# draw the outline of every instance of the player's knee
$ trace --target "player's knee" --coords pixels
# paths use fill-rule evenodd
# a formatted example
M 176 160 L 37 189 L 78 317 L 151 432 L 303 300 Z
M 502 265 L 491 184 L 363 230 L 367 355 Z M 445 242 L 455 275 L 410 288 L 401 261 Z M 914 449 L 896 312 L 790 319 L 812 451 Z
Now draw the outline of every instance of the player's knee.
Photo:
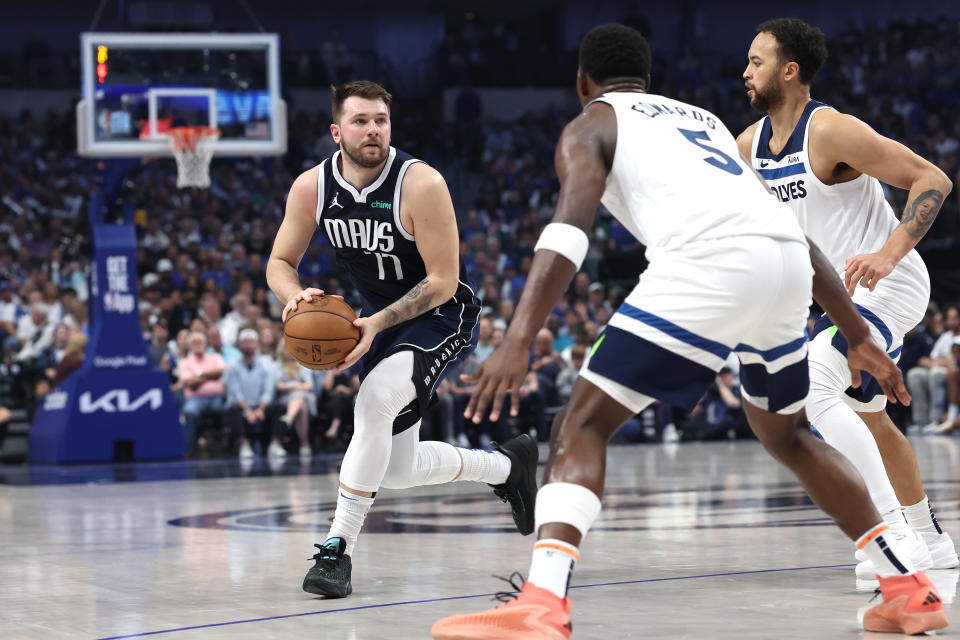
M 408 488 L 414 485 L 412 474 L 412 469 L 408 468 L 404 469 L 397 465 L 390 465 L 387 469 L 380 486 L 389 489 L 403 489 Z
M 800 452 L 804 443 L 809 439 L 816 439 L 809 427 L 809 422 L 804 412 L 799 412 L 791 416 L 777 417 L 777 425 L 763 426 L 755 430 L 759 438 L 767 451 L 778 460 L 785 463 Z

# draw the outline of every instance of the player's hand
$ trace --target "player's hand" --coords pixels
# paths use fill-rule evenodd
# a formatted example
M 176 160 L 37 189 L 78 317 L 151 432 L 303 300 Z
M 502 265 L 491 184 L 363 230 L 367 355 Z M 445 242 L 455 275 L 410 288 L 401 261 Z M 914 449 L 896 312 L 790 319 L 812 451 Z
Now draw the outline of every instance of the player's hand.
M 848 292 L 852 296 L 858 284 L 868 288 L 873 292 L 879 280 L 890 274 L 896 265 L 896 261 L 881 252 L 867 254 L 861 254 L 847 260 L 845 268 L 845 282 Z
M 519 391 L 528 371 L 529 355 L 528 346 L 505 340 L 483 363 L 473 375 L 464 374 L 460 376 L 462 382 L 476 385 L 472 392 L 464 414 L 464 418 L 471 419 L 476 424 L 481 422 L 488 405 L 493 401 L 489 416 L 490 421 L 497 421 L 503 408 L 505 396 L 509 393 L 511 397 L 510 415 L 516 417 L 519 412 Z
M 285 324 L 288 314 L 295 311 L 300 301 L 311 302 L 314 297 L 320 297 L 326 295 L 323 290 L 315 288 L 305 288 L 289 299 L 282 313 L 281 319 Z M 330 297 L 340 298 L 342 301 L 343 297 L 338 295 L 331 295 Z
M 347 369 L 357 362 L 361 357 L 367 353 L 375 337 L 382 329 L 376 314 L 372 316 L 358 318 L 352 323 L 359 329 L 360 335 L 360 339 L 353 349 L 347 355 L 343 362 L 336 369 L 337 372 L 341 372 Z
M 889 356 L 871 339 L 867 339 L 857 344 L 848 346 L 847 358 L 851 373 L 853 387 L 859 387 L 861 383 L 860 370 L 868 372 L 877 380 L 889 401 L 893 403 L 899 402 L 905 406 L 909 406 L 912 399 L 906 387 L 900 370 Z

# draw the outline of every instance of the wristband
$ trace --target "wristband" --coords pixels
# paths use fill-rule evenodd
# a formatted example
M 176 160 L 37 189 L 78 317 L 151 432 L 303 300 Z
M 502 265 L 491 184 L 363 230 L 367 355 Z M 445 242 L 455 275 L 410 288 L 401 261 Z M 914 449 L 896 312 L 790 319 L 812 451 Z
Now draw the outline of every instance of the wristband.
M 550 223 L 543 230 L 534 248 L 535 252 L 542 249 L 548 249 L 562 255 L 574 264 L 579 271 L 589 249 L 589 239 L 583 230 L 575 226 L 564 223 Z

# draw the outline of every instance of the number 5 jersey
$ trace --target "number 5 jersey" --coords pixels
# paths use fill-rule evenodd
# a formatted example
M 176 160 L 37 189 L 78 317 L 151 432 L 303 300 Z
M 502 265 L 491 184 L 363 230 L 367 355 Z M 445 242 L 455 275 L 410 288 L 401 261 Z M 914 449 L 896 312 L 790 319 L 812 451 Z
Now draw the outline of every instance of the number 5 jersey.
M 647 248 L 647 257 L 652 262 L 658 253 L 673 250 L 694 241 L 753 235 L 806 242 L 792 209 L 775 200 L 739 152 L 735 139 L 715 115 L 701 108 L 654 94 L 610 91 L 594 101 L 608 103 L 615 110 L 617 125 L 617 146 L 601 203 Z

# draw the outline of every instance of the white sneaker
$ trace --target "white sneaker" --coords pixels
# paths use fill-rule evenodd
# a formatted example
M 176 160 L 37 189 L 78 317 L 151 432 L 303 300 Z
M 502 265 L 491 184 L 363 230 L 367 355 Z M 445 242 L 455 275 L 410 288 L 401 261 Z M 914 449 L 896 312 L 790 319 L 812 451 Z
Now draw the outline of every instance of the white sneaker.
M 300 446 L 299 452 L 300 457 L 312 457 L 312 450 L 310 446 L 305 444 Z
M 924 571 L 931 569 L 934 564 L 929 550 L 923 539 L 904 521 L 903 523 L 889 524 L 890 537 L 889 541 L 897 552 L 906 555 L 916 569 Z M 857 577 L 869 579 L 876 576 L 876 568 L 861 550 L 857 550 L 855 557 L 860 561 L 857 565 L 855 571 Z
M 665 443 L 677 442 L 680 440 L 678 431 L 674 423 L 668 423 L 663 430 L 662 438 Z
M 960 566 L 960 559 L 958 559 L 956 548 L 949 534 L 945 532 L 938 534 L 935 532 L 930 533 L 926 532 L 920 532 L 919 534 L 926 544 L 929 550 L 933 563 L 933 569 L 952 569 Z
M 279 458 L 286 457 L 287 453 L 276 441 L 272 441 L 269 446 L 267 454 L 269 458 Z
M 239 452 L 239 457 L 242 459 L 251 459 L 256 456 L 249 443 L 245 441 L 241 446 Z

